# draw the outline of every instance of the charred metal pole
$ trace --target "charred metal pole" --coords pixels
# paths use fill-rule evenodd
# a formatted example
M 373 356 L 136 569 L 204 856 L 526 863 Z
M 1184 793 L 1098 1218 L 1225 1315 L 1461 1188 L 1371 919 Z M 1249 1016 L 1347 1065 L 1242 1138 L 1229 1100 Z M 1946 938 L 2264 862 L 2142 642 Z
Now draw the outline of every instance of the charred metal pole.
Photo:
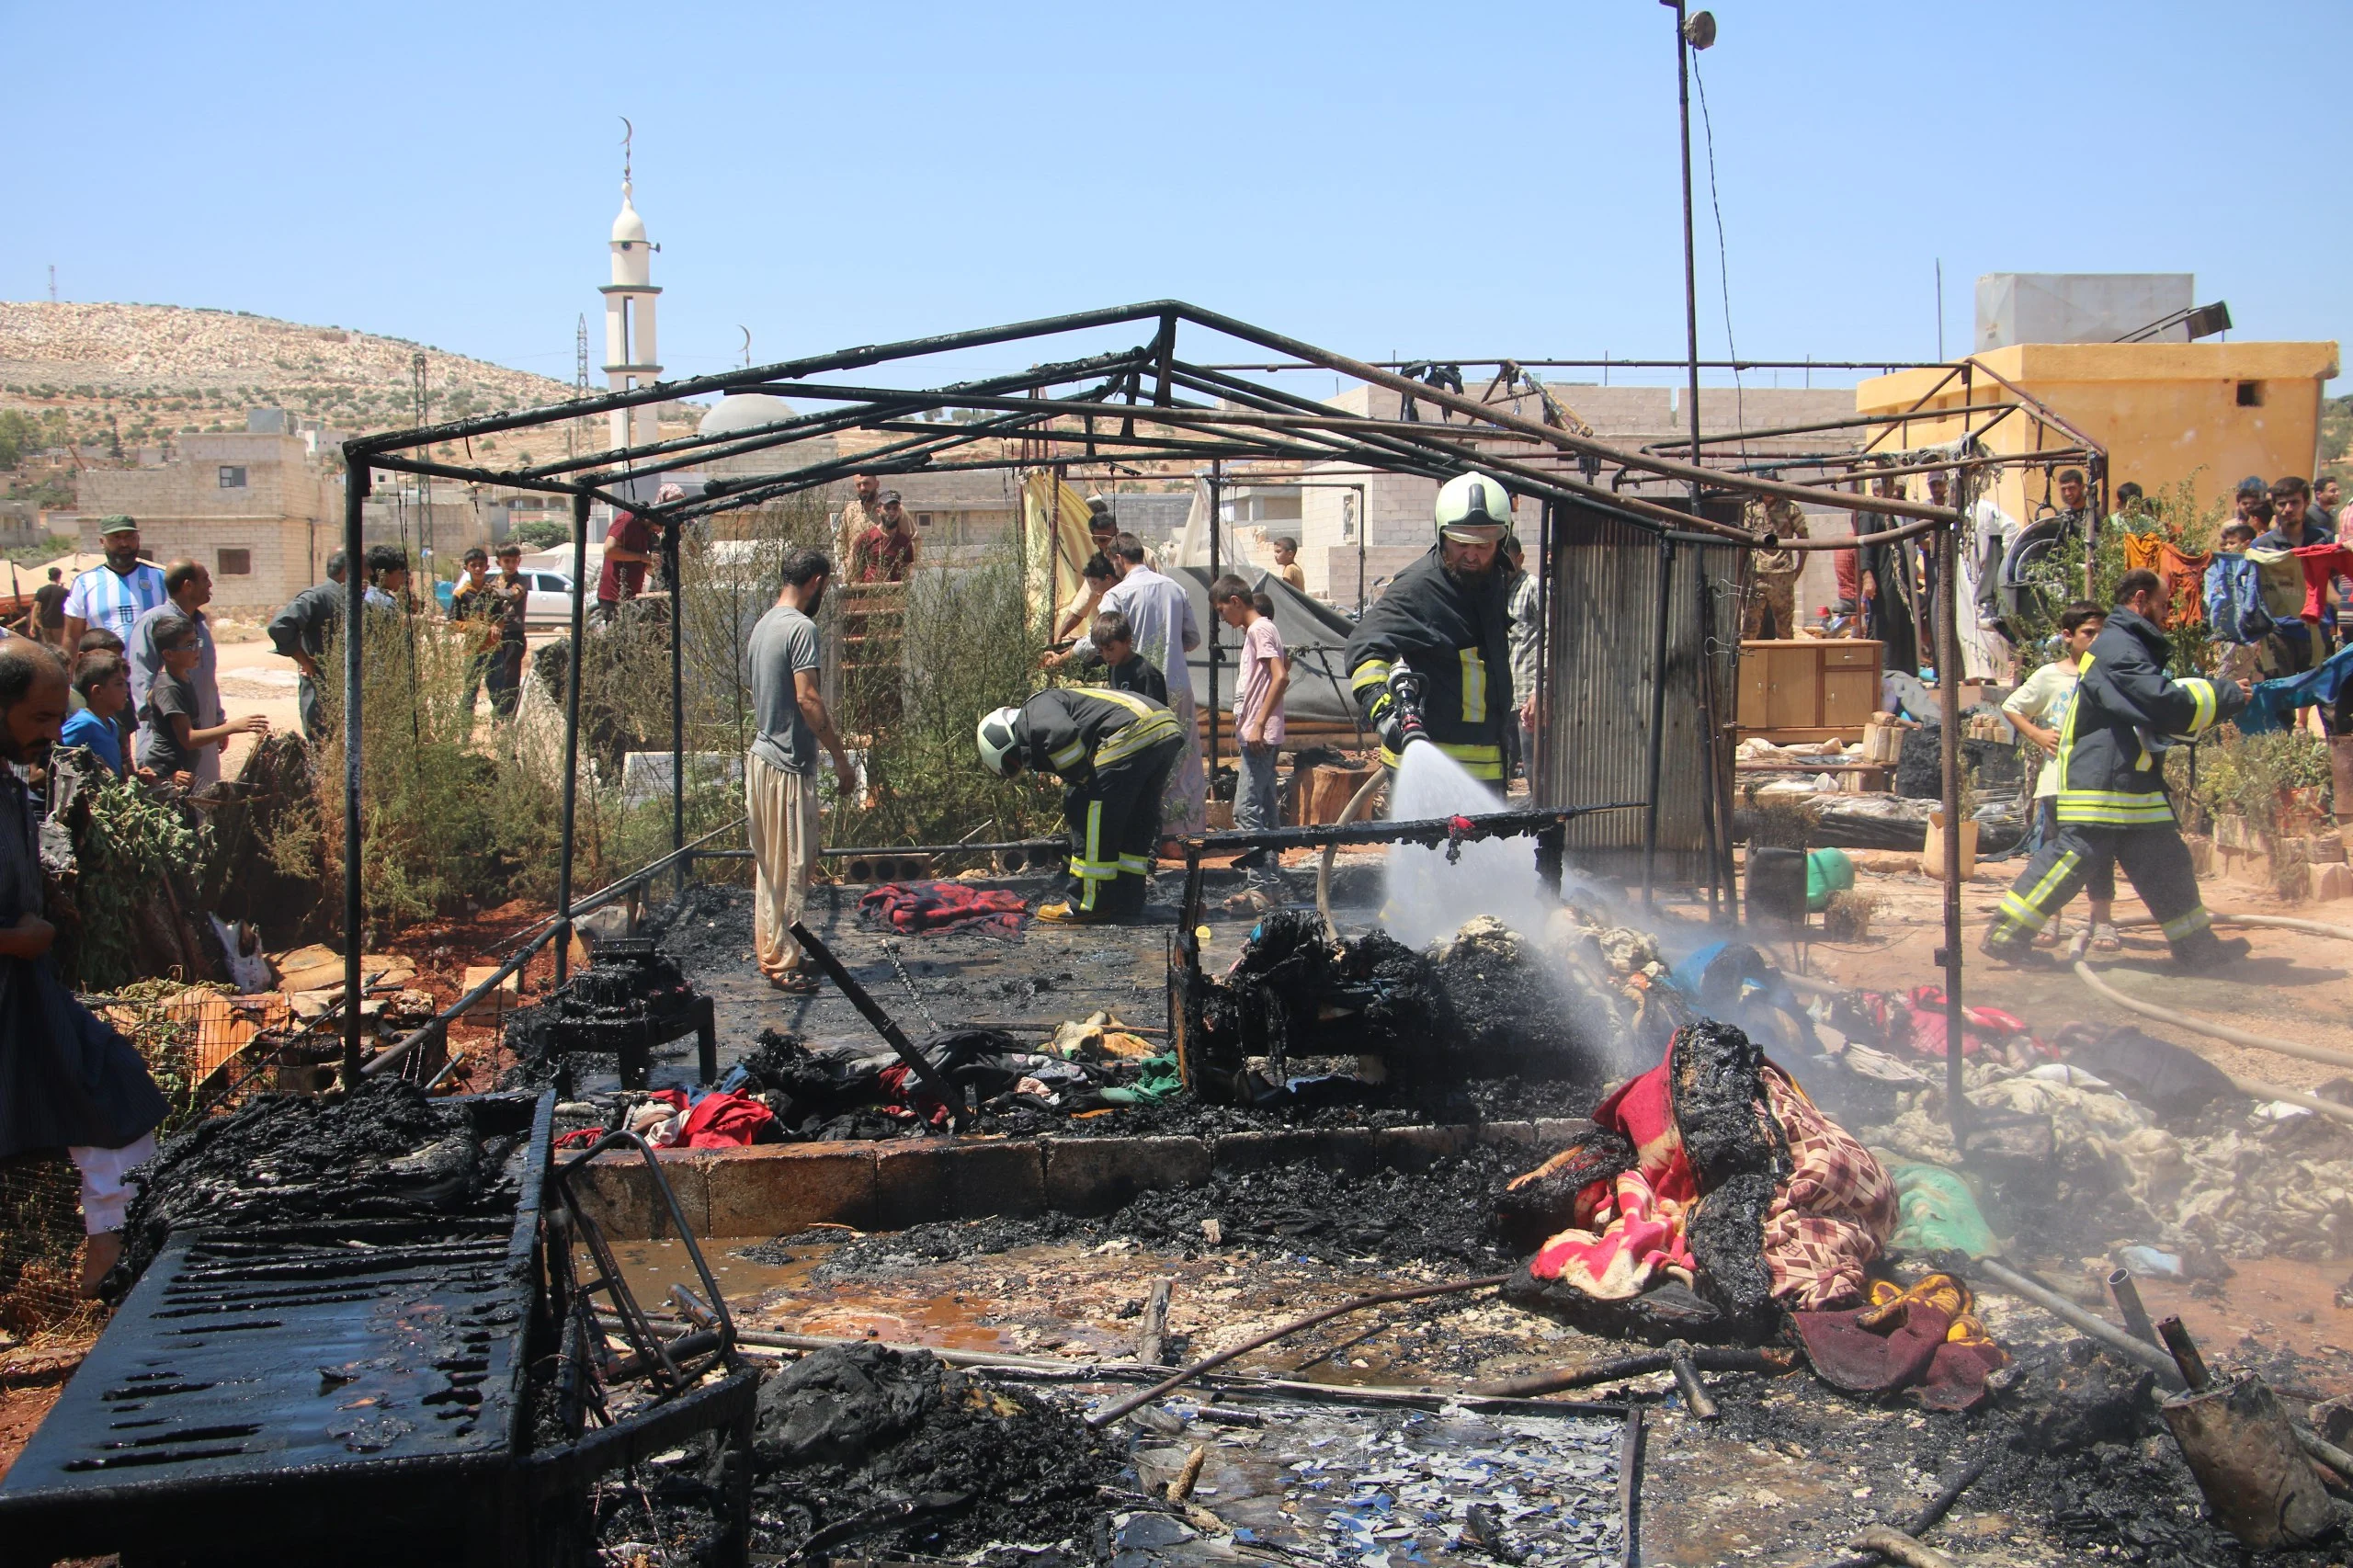
M 1676 20 L 1681 160 L 1683 252 L 1687 314 L 1688 418 L 1692 464 L 1700 463 L 1699 368 L 1697 315 L 1693 195 L 1689 123 L 1689 39 L 1684 0 L 1660 0 L 1673 9 Z M 1694 516 L 1698 516 L 1702 483 L 1695 476 L 1688 482 Z M 1646 848 L 1645 896 L 1648 904 L 1648 852 Z
M 1937 659 L 1941 724 L 1941 803 L 1943 814 L 1943 949 L 1939 958 L 1945 972 L 1946 1087 L 1949 1119 L 1956 1149 L 1965 1158 L 1968 1109 L 1965 1093 L 1962 1006 L 1963 940 L 1961 855 L 1961 653 L 1958 629 L 1958 528 L 1948 527 L 1934 535 L 1938 574 L 1935 623 L 1938 633 Z M 1967 474 L 1955 478 L 1957 510 L 1966 511 Z
M 684 799 L 685 794 L 683 693 L 683 582 L 680 563 L 682 523 L 673 519 L 665 527 L 664 568 L 669 583 L 671 628 L 670 654 L 673 785 L 673 854 L 679 854 L 676 883 L 676 895 L 682 898 L 689 879 L 690 858 L 681 854 L 686 843 Z
M 833 951 L 798 919 L 789 924 L 789 932 L 921 1083 L 949 1108 L 954 1126 L 961 1131 L 970 1123 L 971 1114 L 963 1091 L 952 1084 L 934 1062 L 925 1056 L 897 1024 L 854 977 Z
M 344 648 L 345 811 L 344 815 L 345 956 L 342 1079 L 347 1092 L 358 1087 L 363 1062 L 363 1021 L 362 932 L 364 915 L 361 873 L 362 703 L 365 588 L 363 509 L 369 481 L 369 466 L 347 451 L 344 538 L 345 579 Z
M 1207 642 L 1207 718 L 1208 729 L 1206 800 L 1214 801 L 1220 753 L 1218 710 L 1222 623 L 1212 594 L 1209 608 L 1209 624 L 1202 631 Z M 1222 460 L 1212 460 L 1208 483 L 1208 518 L 1210 533 L 1210 575 L 1212 590 L 1221 572 L 1220 515 Z M 1181 645 L 1181 633 L 1172 657 L 1189 665 Z M 1188 745 L 1198 737 L 1188 737 Z
M 1654 867 L 1657 845 L 1663 757 L 1663 733 L 1665 717 L 1665 667 L 1668 649 L 1669 610 L 1675 546 L 1672 541 L 1662 538 L 1658 542 L 1655 604 L 1653 640 L 1647 767 L 1643 852 L 1643 899 L 1645 911 L 1654 909 Z
M 563 984 L 567 977 L 573 926 L 572 893 L 575 845 L 579 728 L 585 629 L 585 546 L 590 501 L 585 493 L 574 494 L 573 506 L 573 586 L 564 731 L 564 756 L 561 812 L 558 903 L 558 927 L 553 960 L 556 983 Z

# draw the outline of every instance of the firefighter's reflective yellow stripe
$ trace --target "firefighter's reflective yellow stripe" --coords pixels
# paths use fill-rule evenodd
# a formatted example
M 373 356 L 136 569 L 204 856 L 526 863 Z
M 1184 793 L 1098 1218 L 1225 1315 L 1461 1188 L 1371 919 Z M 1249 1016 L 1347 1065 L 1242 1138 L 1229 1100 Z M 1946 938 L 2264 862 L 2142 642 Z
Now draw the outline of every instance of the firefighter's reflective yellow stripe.
M 1097 908 L 1097 892 L 1105 882 L 1115 881 L 1119 873 L 1116 861 L 1107 862 L 1102 859 L 1102 801 L 1089 801 L 1087 807 L 1084 853 L 1073 859 L 1072 873 L 1082 881 L 1082 892 L 1079 906 L 1084 912 Z
M 1504 776 L 1501 746 L 1493 744 L 1431 743 L 1438 745 L 1440 751 L 1457 761 L 1473 777 L 1486 781 L 1500 782 Z M 1399 764 L 1399 756 L 1384 745 L 1378 754 L 1383 766 L 1394 769 Z
M 1142 856 L 1138 855 L 1122 854 L 1116 864 L 1120 872 L 1144 877 L 1150 874 L 1150 867 Z
M 2177 944 L 2187 937 L 2211 926 L 2211 919 L 2207 910 L 2200 905 L 2172 920 L 2161 923 L 2161 930 L 2170 943 Z
M 1180 734 L 1182 727 L 1173 713 L 1164 710 L 1151 710 L 1138 721 L 1116 732 L 1103 742 L 1095 755 L 1095 765 L 1099 768 L 1127 758 L 1165 739 Z
M 2062 853 L 2040 881 L 2022 896 L 2014 890 L 2006 892 L 1998 908 L 2002 920 L 2038 933 L 2048 924 L 2049 916 L 2041 908 L 2046 900 L 2056 902 L 2054 895 L 2073 876 L 2080 862 L 2080 854 L 2070 850 Z
M 1169 710 L 1133 692 L 1109 687 L 1085 687 L 1074 689 L 1085 695 L 1108 701 L 1128 709 L 1141 718 L 1169 714 Z
M 2211 681 L 2198 677 L 2186 677 L 2178 683 L 2191 694 L 2194 705 L 2194 712 L 2188 733 L 2196 735 L 2213 723 L 2216 707 L 2216 696 Z
M 1461 719 L 1468 723 L 1484 723 L 1486 717 L 1487 677 L 1481 651 L 1476 648 L 1458 648 L 1461 679 Z
M 2057 798 L 2056 815 L 2061 822 L 2113 826 L 2133 826 L 2167 824 L 2175 820 L 2168 800 L 2162 792 L 2063 790 Z
M 1083 742 L 1074 741 L 1068 745 L 1049 755 L 1049 762 L 1053 771 L 1065 772 L 1086 757 L 1086 750 Z
M 1389 661 L 1369 660 L 1351 671 L 1350 683 L 1352 691 L 1359 693 L 1369 687 L 1386 684 L 1393 667 Z

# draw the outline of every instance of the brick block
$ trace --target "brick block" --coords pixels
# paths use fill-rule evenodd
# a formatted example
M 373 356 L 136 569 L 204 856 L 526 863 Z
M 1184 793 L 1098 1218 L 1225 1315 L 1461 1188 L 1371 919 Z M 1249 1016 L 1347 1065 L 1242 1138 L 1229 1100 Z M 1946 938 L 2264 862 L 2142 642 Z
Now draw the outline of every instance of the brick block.
M 1584 1118 L 1550 1118 L 1536 1119 L 1534 1124 L 1536 1144 L 1548 1155 L 1561 1151 L 1578 1136 L 1592 1130 L 1595 1124 Z
M 847 1142 L 766 1145 L 701 1152 L 710 1235 L 767 1237 L 790 1233 L 817 1223 L 845 1224 L 862 1230 L 876 1228 L 877 1155 L 873 1145 Z
M 1243 1174 L 1309 1164 L 1343 1174 L 1362 1175 L 1376 1165 L 1372 1133 L 1357 1131 L 1291 1129 L 1219 1135 L 1211 1143 L 1212 1168 L 1231 1174 Z
M 1418 1173 L 1427 1171 L 1440 1160 L 1461 1155 L 1473 1145 L 1472 1130 L 1460 1125 L 1385 1129 L 1373 1134 L 1376 1163 L 1381 1167 Z
M 1062 1138 L 1044 1141 L 1045 1197 L 1049 1207 L 1080 1215 L 1105 1214 L 1125 1205 L 1140 1192 L 1198 1186 L 1207 1181 L 1211 1166 L 1210 1145 L 1198 1139 L 1184 1137 L 1147 1137 L 1140 1138 Z
M 1040 1142 L 1033 1140 L 893 1142 L 878 1151 L 875 1228 L 888 1231 L 932 1221 L 1037 1213 L 1045 1207 L 1045 1159 Z
M 640 1157 L 634 1153 L 599 1156 L 573 1184 L 584 1206 L 611 1240 L 658 1240 L 669 1238 L 676 1231 L 652 1176 Z M 690 1152 L 657 1152 L 657 1160 L 688 1225 L 707 1235 L 710 1211 L 708 1188 L 700 1161 Z
M 2343 862 L 2313 868 L 2313 897 L 2323 901 L 2334 901 L 2353 897 L 2353 869 Z
M 1499 1145 L 1527 1151 L 1537 1149 L 1540 1142 L 1536 1124 L 1531 1121 L 1488 1121 L 1478 1128 L 1478 1141 L 1483 1144 Z

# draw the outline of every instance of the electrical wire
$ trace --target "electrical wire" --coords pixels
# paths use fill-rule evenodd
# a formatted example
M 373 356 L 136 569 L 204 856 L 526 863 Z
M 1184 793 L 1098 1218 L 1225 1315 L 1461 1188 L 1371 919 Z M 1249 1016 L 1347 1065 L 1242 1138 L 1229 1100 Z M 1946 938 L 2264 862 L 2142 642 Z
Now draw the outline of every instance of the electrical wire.
M 1719 278 L 1727 345 L 1727 358 L 1733 361 L 1735 395 L 1735 418 L 1739 428 L 1745 432 L 1745 390 L 1737 366 L 1739 358 L 1734 345 L 1729 294 L 1727 252 L 1719 197 L 1711 123 L 1699 62 L 1700 51 L 1693 50 L 1689 54 L 1692 74 L 1702 113 L 1703 138 L 1706 150 L 1711 202 L 1719 246 Z M 1745 440 L 1741 441 L 1741 454 L 1744 460 L 1749 456 Z M 1699 454 L 1694 452 L 1692 461 L 1699 461 Z

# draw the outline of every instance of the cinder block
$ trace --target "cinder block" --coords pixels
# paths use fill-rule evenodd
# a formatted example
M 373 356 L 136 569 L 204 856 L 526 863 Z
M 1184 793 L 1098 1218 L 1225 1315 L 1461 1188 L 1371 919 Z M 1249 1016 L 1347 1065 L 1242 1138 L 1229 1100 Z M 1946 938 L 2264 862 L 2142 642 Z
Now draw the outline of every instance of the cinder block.
M 1462 1126 L 1433 1126 L 1384 1129 L 1373 1134 L 1376 1163 L 1381 1166 L 1415 1173 L 1425 1172 L 1440 1160 L 1459 1156 L 1472 1147 L 1472 1130 Z
M 1045 1159 L 1039 1140 L 949 1141 L 894 1141 L 878 1150 L 875 1228 L 888 1231 L 927 1221 L 1040 1212 L 1045 1206 Z
M 2343 862 L 2314 868 L 2313 879 L 2313 896 L 2318 900 L 2332 901 L 2353 897 L 2353 869 Z
M 847 1142 L 769 1144 L 704 1152 L 702 1166 L 706 1186 L 709 1235 L 770 1237 L 790 1233 L 817 1223 L 844 1224 L 862 1230 L 876 1229 L 877 1153 L 873 1144 Z
M 1291 1129 L 1221 1135 L 1211 1143 L 1213 1169 L 1238 1175 L 1275 1168 L 1309 1165 L 1343 1174 L 1363 1175 L 1376 1165 L 1374 1134 L 1366 1131 Z
M 1561 1151 L 1578 1136 L 1592 1130 L 1595 1124 L 1586 1118 L 1549 1118 L 1536 1119 L 1533 1125 L 1537 1145 L 1548 1155 Z
M 585 1209 L 611 1240 L 657 1240 L 670 1238 L 676 1228 L 643 1161 L 634 1153 L 601 1155 L 573 1181 L 573 1188 Z M 709 1234 L 710 1197 L 703 1169 L 692 1151 L 656 1152 L 665 1176 L 688 1225 L 699 1234 Z
M 1211 1148 L 1200 1140 L 1185 1137 L 1146 1137 L 1142 1138 L 1062 1138 L 1044 1141 L 1045 1201 L 1054 1210 L 1084 1215 L 1108 1213 L 1126 1204 L 1141 1192 L 1199 1186 L 1207 1181 L 1211 1167 Z
M 1533 1151 L 1540 1143 L 1536 1124 L 1531 1121 L 1490 1121 L 1482 1124 L 1478 1130 L 1479 1142 L 1485 1144 L 1503 1145 L 1525 1151 Z

